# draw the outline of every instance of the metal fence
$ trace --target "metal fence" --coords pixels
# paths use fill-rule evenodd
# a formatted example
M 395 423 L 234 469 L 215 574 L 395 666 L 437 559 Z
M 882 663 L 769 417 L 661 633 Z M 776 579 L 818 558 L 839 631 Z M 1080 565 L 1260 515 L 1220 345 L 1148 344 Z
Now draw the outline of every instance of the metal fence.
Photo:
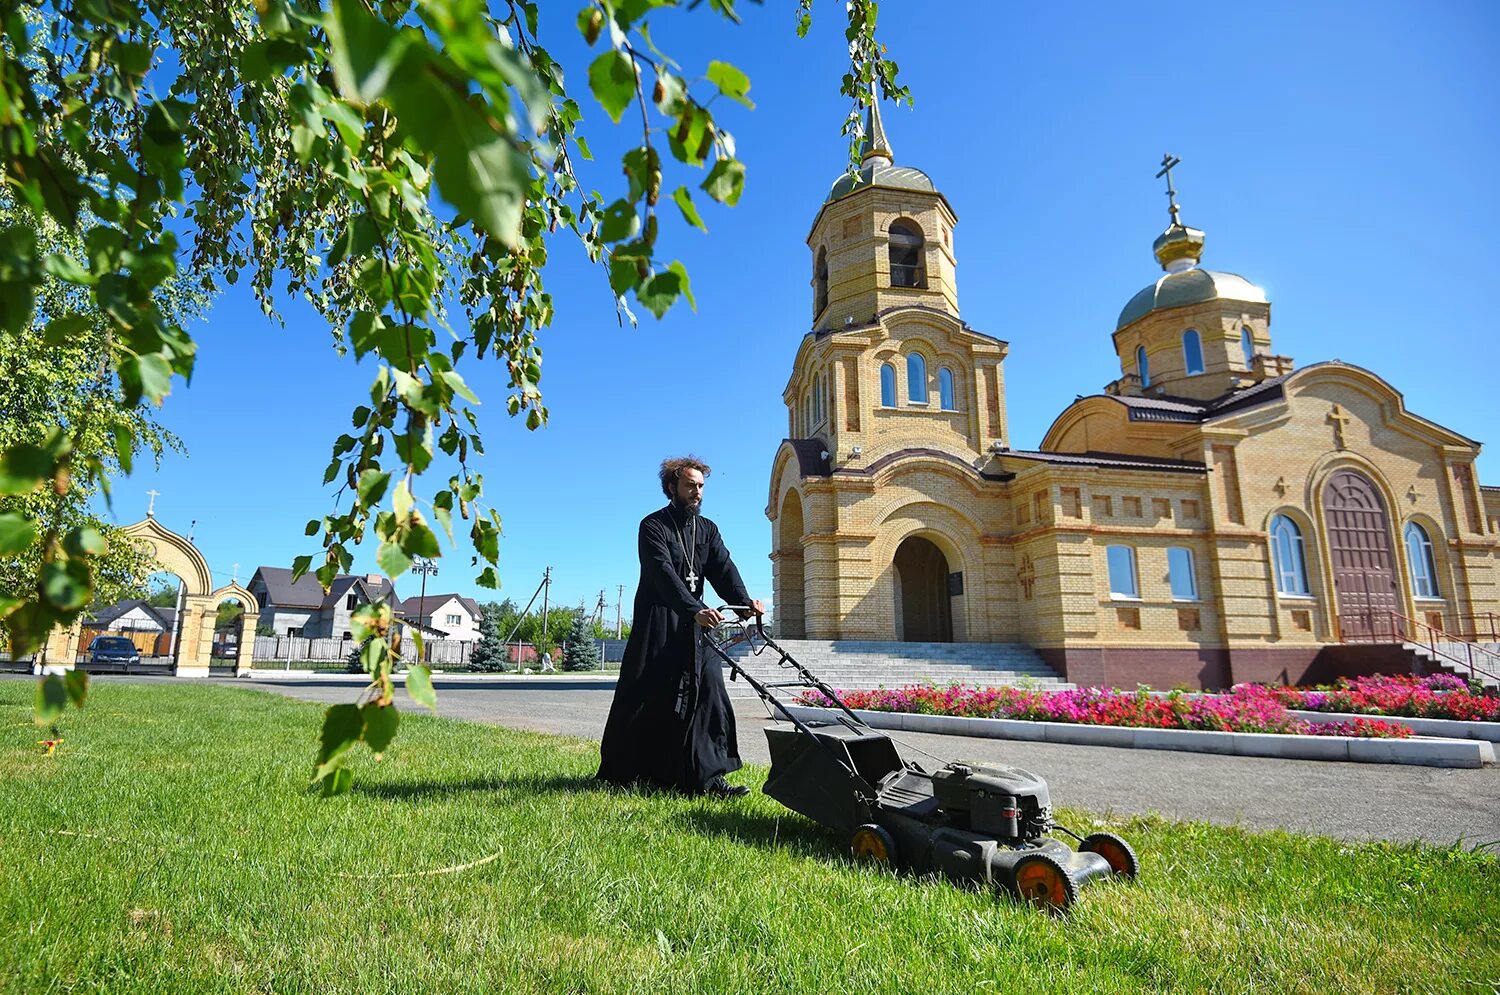
M 351 639 L 280 636 L 256 636 L 251 658 L 256 666 L 273 666 L 277 663 L 302 662 L 325 663 L 345 662 L 360 644 Z M 423 647 L 422 661 L 434 665 L 467 666 L 474 645 L 473 641 L 425 640 Z M 404 639 L 400 648 L 400 658 L 407 663 L 417 662 L 415 639 Z

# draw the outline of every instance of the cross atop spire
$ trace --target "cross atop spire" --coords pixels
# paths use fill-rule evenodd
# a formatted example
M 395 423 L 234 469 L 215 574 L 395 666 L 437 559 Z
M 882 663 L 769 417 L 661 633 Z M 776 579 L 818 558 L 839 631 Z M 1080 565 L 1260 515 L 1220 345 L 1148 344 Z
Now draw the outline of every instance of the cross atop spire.
M 1176 192 L 1172 184 L 1171 170 L 1181 162 L 1180 158 L 1175 157 L 1166 152 L 1163 157 L 1161 170 L 1156 174 L 1156 178 L 1167 177 L 1167 195 L 1169 199 L 1169 213 L 1172 225 L 1180 225 L 1179 206 L 1175 199 Z
M 870 101 L 864 130 L 863 151 L 861 155 L 861 163 L 867 162 L 873 158 L 885 158 L 888 163 L 893 161 L 893 156 L 880 114 L 880 98 L 872 81 L 870 92 Z
M 150 498 L 147 514 L 148 517 L 154 517 L 154 500 L 161 493 L 153 489 L 147 492 Z

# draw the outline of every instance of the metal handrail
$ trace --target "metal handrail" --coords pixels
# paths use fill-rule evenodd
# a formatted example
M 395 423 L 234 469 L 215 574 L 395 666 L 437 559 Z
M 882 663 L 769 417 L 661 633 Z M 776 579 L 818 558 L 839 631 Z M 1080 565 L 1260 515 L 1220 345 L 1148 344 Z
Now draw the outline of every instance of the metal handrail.
M 1345 643 L 1360 642 L 1396 642 L 1418 644 L 1433 655 L 1467 669 L 1471 680 L 1481 676 L 1500 682 L 1500 654 L 1429 624 L 1390 610 L 1372 610 L 1338 615 L 1340 640 Z M 1365 635 L 1351 635 L 1344 622 L 1346 618 L 1364 623 Z M 1452 649 L 1456 645 L 1464 647 L 1462 654 Z M 1381 629 L 1376 622 L 1385 623 L 1386 628 Z

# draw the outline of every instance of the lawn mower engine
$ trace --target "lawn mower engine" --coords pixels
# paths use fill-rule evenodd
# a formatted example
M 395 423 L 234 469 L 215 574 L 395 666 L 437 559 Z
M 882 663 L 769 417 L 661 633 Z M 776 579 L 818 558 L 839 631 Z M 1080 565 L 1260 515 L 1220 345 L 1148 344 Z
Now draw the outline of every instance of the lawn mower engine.
M 1051 813 L 1048 789 L 1044 779 L 1019 768 L 980 766 L 955 761 L 932 774 L 934 794 L 940 807 L 947 813 L 952 826 L 1014 844 L 1037 839 L 1051 829 Z

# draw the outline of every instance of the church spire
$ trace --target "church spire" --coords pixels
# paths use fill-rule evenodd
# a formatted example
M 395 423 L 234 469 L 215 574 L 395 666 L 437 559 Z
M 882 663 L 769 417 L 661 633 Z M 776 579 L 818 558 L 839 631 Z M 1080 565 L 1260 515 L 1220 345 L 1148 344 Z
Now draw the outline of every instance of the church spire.
M 1167 228 L 1153 243 L 1153 251 L 1160 264 L 1169 274 L 1181 272 L 1194 268 L 1201 258 L 1205 237 L 1202 231 L 1184 225 L 1181 221 L 1171 174 L 1171 170 L 1182 163 L 1180 159 L 1168 153 L 1163 156 L 1160 171 L 1156 174 L 1157 178 L 1166 177 L 1170 222 Z
M 861 163 L 867 163 L 872 159 L 884 159 L 887 166 L 893 164 L 893 156 L 880 114 L 880 99 L 872 81 L 870 93 L 870 101 L 864 131 L 863 148 L 861 156 Z

